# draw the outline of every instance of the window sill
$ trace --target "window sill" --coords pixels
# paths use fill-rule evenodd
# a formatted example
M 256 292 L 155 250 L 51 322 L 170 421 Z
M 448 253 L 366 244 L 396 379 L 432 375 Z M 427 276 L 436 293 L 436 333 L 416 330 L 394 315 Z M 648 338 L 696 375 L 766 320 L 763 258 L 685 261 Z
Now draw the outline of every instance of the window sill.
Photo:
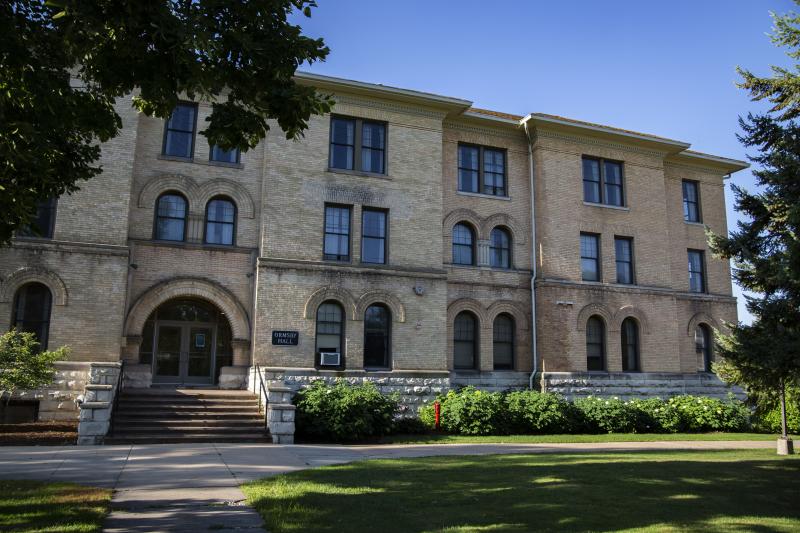
M 245 167 L 242 163 L 232 163 L 213 161 L 204 161 L 193 158 L 188 158 L 159 154 L 156 158 L 160 160 L 181 162 L 197 164 L 208 166 L 212 166 L 242 169 Z
M 584 201 L 583 204 L 586 206 L 603 208 L 622 211 L 630 211 L 630 208 L 625 206 L 616 206 L 608 204 L 589 202 Z
M 388 373 L 392 372 L 392 368 L 388 367 L 364 367 L 364 372 L 369 373 L 377 373 L 379 372 Z
M 482 193 L 477 193 L 457 190 L 458 195 L 481 198 L 492 199 L 497 200 L 508 201 L 512 200 L 510 196 L 504 196 L 494 195 Z
M 197 242 L 177 241 L 154 239 L 145 240 L 139 239 L 132 239 L 132 241 L 158 246 L 198 250 L 215 251 L 241 253 L 251 253 L 253 249 L 236 245 L 226 245 L 212 244 Z
M 370 177 L 387 180 L 393 180 L 388 174 L 384 174 L 362 171 L 357 170 L 343 169 L 329 167 L 325 170 L 330 173 L 364 177 Z
M 695 222 L 683 220 L 686 225 L 693 226 L 697 226 L 705 228 L 705 224 L 702 222 Z

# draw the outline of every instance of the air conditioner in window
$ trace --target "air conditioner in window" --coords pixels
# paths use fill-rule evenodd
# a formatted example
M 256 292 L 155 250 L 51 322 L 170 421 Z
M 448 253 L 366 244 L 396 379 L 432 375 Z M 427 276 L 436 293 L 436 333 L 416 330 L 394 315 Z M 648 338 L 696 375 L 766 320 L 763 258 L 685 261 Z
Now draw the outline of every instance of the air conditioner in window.
M 341 354 L 337 352 L 320 352 L 320 366 L 340 366 Z

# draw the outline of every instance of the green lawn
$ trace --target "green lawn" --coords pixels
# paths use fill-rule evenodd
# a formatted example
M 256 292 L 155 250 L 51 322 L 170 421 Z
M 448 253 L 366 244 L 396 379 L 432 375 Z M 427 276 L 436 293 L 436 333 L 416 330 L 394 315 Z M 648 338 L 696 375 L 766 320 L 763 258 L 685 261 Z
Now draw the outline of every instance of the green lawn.
M 800 456 L 780 457 L 770 450 L 732 451 L 604 453 L 434 457 L 391 460 L 374 460 L 308 470 L 261 480 L 242 486 L 249 502 L 263 515 L 267 529 L 273 533 L 314 531 L 381 532 L 479 532 L 552 530 L 559 531 L 800 531 Z
M 665 441 L 709 441 L 742 440 L 772 441 L 777 439 L 777 435 L 757 433 L 701 433 L 653 434 L 613 433 L 611 434 L 586 434 L 574 435 L 570 434 L 552 435 L 519 435 L 497 436 L 472 436 L 437 434 L 409 435 L 392 435 L 382 438 L 380 442 L 384 444 L 429 444 L 442 443 L 446 444 L 459 443 L 555 443 L 638 442 Z
M 0 480 L 0 531 L 6 532 L 69 533 L 99 532 L 110 505 L 112 490 L 83 486 L 67 483 L 45 483 L 32 481 Z

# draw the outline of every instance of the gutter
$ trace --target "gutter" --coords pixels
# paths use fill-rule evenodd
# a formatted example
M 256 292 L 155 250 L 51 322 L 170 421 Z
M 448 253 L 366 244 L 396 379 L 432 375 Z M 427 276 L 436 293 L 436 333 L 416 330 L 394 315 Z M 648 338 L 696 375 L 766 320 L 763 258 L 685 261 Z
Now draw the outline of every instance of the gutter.
M 529 164 L 529 178 L 531 209 L 531 258 L 532 262 L 531 269 L 532 273 L 531 282 L 531 322 L 532 344 L 532 370 L 529 377 L 529 389 L 533 390 L 534 379 L 538 369 L 537 333 L 536 310 L 536 303 L 535 282 L 537 275 L 536 236 L 535 203 L 535 193 L 534 164 L 532 152 L 532 141 L 530 135 L 526 118 L 522 122 L 526 135 Z

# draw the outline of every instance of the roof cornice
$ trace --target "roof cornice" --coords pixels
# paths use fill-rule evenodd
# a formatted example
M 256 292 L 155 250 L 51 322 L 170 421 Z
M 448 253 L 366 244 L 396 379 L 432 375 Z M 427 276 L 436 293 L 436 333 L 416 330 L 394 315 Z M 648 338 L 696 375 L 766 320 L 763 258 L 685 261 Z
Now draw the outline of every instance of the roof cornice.
M 403 102 L 444 109 L 449 113 L 461 114 L 472 106 L 472 101 L 429 93 L 393 87 L 380 84 L 376 84 L 303 72 L 296 72 L 295 79 L 299 84 L 309 85 L 321 90 L 329 90 L 333 92 L 346 92 L 352 94 L 377 97 L 377 96 Z

